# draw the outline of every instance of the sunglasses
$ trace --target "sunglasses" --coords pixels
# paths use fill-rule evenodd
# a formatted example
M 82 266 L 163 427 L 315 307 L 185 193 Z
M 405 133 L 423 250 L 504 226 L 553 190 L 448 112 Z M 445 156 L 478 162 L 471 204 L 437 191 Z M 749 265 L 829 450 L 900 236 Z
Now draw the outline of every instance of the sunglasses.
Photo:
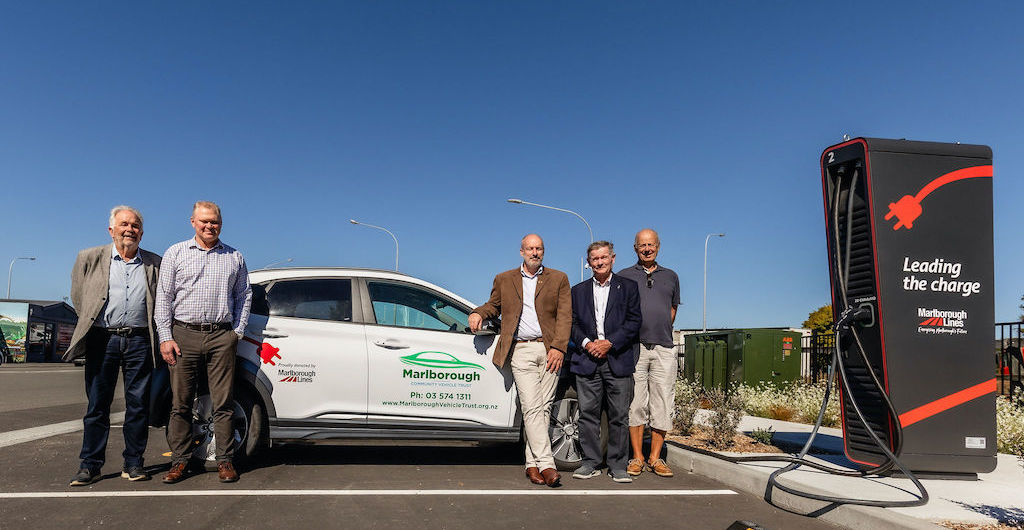
M 648 288 L 652 288 L 654 283 L 654 280 L 651 274 L 652 273 L 647 273 L 647 286 Z

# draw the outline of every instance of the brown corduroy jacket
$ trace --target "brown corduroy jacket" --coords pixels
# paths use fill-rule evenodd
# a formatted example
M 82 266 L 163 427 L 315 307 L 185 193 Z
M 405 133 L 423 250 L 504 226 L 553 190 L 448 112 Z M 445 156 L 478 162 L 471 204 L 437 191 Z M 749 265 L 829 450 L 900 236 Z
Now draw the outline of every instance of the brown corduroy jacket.
M 566 353 L 572 325 L 571 299 L 570 286 L 566 273 L 545 267 L 538 277 L 535 298 L 535 307 L 542 333 L 543 343 L 547 349 L 553 348 Z M 500 367 L 504 366 L 510 356 L 523 308 L 523 293 L 521 268 L 517 268 L 500 273 L 495 277 L 489 300 L 484 304 L 473 311 L 485 319 L 501 316 L 500 334 L 493 355 L 493 363 Z

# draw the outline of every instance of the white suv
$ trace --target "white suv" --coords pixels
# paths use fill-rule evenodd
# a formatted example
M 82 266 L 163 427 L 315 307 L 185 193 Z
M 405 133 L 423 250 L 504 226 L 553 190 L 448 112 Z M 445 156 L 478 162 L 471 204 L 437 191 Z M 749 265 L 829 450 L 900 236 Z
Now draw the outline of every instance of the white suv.
M 496 326 L 475 335 L 468 331 L 468 316 L 474 304 L 433 284 L 397 272 L 347 268 L 285 268 L 253 271 L 249 274 L 253 290 L 252 314 L 244 336 L 239 343 L 236 374 L 234 428 L 237 458 L 250 458 L 273 441 L 312 441 L 332 439 L 449 440 L 517 443 L 521 438 L 521 425 L 511 373 L 491 364 Z M 568 378 L 561 387 L 552 414 L 551 433 L 558 466 L 571 470 L 581 459 L 576 424 L 579 412 Z M 212 461 L 214 446 L 208 392 L 200 387 L 195 405 L 197 458 Z M 165 423 L 169 396 L 159 368 L 154 384 L 154 426 Z

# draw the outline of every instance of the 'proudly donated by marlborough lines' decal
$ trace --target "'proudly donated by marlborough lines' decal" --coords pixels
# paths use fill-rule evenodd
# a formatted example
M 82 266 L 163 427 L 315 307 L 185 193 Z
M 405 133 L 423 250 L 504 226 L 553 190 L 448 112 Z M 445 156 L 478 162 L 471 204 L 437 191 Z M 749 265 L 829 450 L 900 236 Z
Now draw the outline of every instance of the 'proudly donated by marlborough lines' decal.
M 443 381 L 456 381 L 473 382 L 481 379 L 479 371 L 485 371 L 484 367 L 478 364 L 460 360 L 456 357 L 448 353 L 436 351 L 424 351 L 399 358 L 402 363 L 417 368 L 403 368 L 402 377 L 412 379 Z

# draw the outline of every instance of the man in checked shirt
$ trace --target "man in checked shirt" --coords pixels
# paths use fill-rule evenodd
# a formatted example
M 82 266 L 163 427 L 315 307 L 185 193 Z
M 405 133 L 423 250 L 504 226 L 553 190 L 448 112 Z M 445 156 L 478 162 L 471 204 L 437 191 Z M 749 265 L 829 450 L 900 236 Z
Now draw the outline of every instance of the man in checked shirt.
M 249 318 L 251 294 L 247 268 L 240 252 L 220 241 L 222 219 L 219 206 L 211 202 L 199 201 L 194 204 L 191 220 L 196 236 L 171 246 L 164 255 L 157 288 L 155 316 L 161 354 L 169 367 L 173 399 L 167 437 L 172 454 L 171 469 L 163 479 L 164 483 L 173 484 L 184 478 L 192 450 L 192 407 L 199 370 L 205 365 L 212 406 L 219 478 L 221 482 L 236 482 L 238 475 L 232 464 L 232 440 L 231 425 L 235 361 L 237 345 Z

